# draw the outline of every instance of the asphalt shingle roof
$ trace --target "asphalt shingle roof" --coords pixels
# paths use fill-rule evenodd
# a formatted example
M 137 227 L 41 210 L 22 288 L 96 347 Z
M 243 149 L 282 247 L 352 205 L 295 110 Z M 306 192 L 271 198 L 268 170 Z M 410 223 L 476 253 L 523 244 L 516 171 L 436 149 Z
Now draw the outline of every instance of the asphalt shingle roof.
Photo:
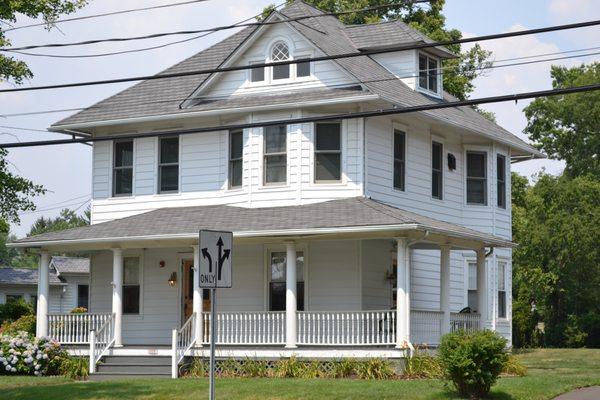
M 23 285 L 37 285 L 38 281 L 38 269 L 22 268 L 14 268 L 4 267 L 0 269 L 0 284 Z M 55 272 L 49 271 L 49 284 L 54 285 L 62 283 Z
M 297 231 L 324 228 L 336 228 L 411 225 L 417 225 L 422 229 L 428 229 L 484 241 L 488 243 L 507 243 L 507 240 L 453 224 L 426 217 L 362 197 L 356 197 L 311 204 L 292 206 L 252 208 L 224 205 L 164 208 L 112 221 L 62 231 L 46 233 L 21 239 L 15 242 L 20 244 L 62 241 L 69 241 L 120 238 L 138 238 L 150 236 L 189 235 L 197 235 L 198 229 L 225 230 L 240 234 L 247 232 Z
M 59 274 L 69 273 L 80 274 L 89 274 L 90 260 L 87 258 L 75 257 L 53 256 L 51 262 L 51 263 L 57 270 Z

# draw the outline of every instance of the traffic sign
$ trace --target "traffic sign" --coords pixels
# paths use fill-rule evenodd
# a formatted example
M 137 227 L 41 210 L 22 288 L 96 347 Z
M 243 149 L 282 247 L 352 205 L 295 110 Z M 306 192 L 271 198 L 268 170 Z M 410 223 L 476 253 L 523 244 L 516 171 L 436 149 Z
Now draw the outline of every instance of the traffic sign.
M 219 231 L 201 230 L 199 236 L 200 254 L 199 269 L 200 288 L 232 288 L 232 232 Z

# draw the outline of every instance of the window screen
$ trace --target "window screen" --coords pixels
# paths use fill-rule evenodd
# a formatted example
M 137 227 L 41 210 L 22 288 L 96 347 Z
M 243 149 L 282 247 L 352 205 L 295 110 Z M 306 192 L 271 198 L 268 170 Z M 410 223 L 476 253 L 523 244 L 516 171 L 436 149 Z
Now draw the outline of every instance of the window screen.
M 341 178 L 341 123 L 318 123 L 315 130 L 316 135 L 315 146 L 315 181 L 339 181 Z

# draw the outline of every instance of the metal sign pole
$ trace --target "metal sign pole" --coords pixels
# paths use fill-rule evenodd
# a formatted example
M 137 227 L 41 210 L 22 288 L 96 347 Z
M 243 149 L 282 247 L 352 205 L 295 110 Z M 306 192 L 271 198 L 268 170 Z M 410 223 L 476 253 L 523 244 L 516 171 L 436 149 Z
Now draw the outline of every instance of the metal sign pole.
M 216 330 L 216 288 L 211 288 L 211 324 L 210 328 L 211 332 L 210 351 L 210 361 L 209 384 L 209 400 L 215 400 L 215 364 Z

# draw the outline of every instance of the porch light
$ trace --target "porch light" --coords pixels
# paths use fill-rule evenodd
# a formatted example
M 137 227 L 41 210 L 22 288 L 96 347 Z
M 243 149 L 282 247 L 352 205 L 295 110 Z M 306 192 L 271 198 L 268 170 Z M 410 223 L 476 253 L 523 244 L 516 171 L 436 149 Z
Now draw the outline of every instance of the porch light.
M 176 272 L 172 272 L 169 278 L 168 282 L 169 286 L 174 287 L 177 281 L 177 279 Z

